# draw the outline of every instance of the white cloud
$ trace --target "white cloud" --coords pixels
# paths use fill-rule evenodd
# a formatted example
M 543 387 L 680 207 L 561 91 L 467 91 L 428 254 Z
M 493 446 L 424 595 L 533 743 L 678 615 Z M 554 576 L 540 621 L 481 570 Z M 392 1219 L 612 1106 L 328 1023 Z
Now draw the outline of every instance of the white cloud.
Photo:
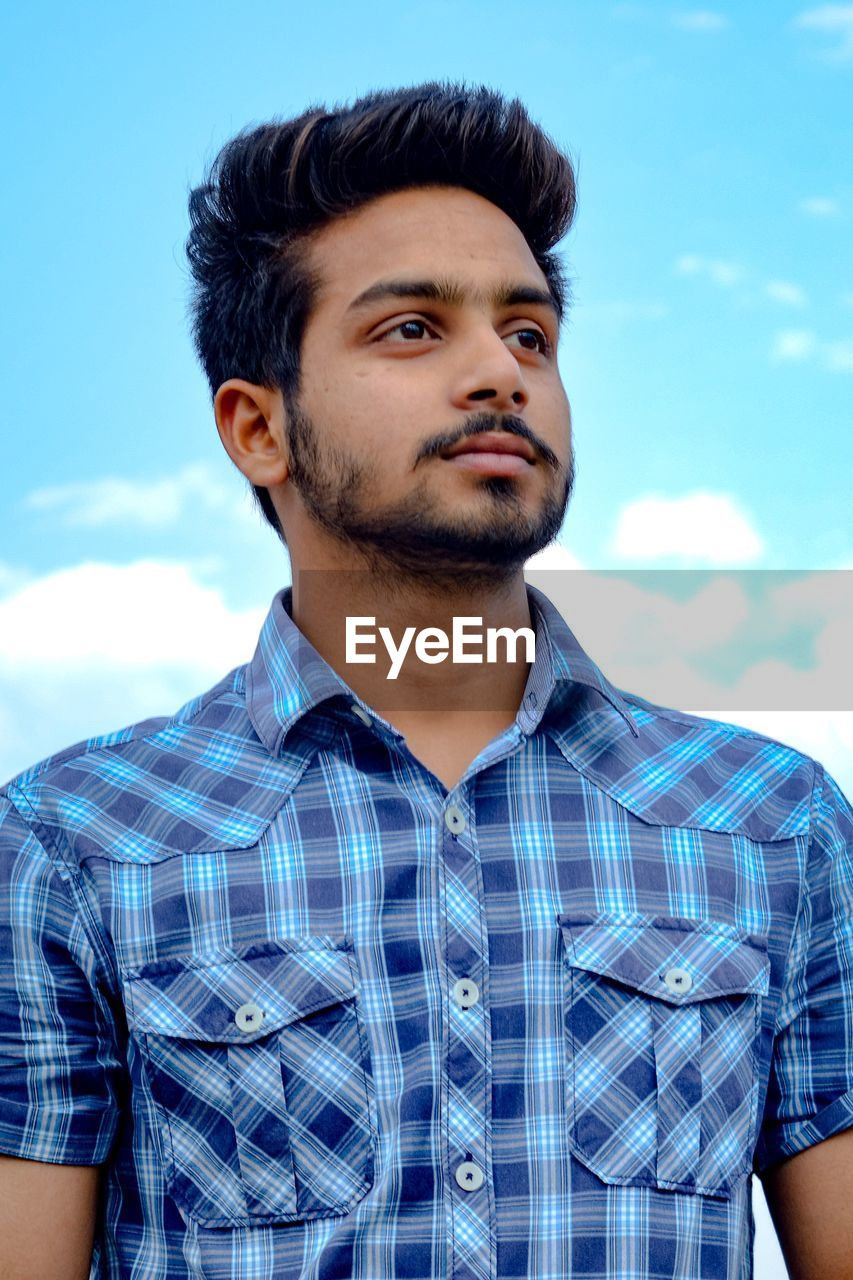
M 708 33 L 718 32 L 729 26 L 729 20 L 727 16 L 716 11 L 704 10 L 694 10 L 674 14 L 672 20 L 674 25 L 681 29 L 695 32 Z
M 836 38 L 836 43 L 827 55 L 832 61 L 844 61 L 853 60 L 853 4 L 828 4 L 804 11 L 795 18 L 793 25 L 797 28 L 820 32 Z
M 715 259 L 710 259 L 694 254 L 683 254 L 676 260 L 675 268 L 678 273 L 684 275 L 703 275 L 719 286 L 729 288 L 734 286 L 741 280 L 743 273 L 742 268 L 730 261 Z
M 787 330 L 776 334 L 771 351 L 771 361 L 775 363 L 804 360 L 811 356 L 816 348 L 817 342 L 815 334 L 808 330 Z
M 183 516 L 199 509 L 231 513 L 237 518 L 245 519 L 249 508 L 249 498 L 226 481 L 225 476 L 205 463 L 190 464 L 171 476 L 151 481 L 139 481 L 116 477 L 44 488 L 33 491 L 23 501 L 27 509 L 37 511 L 57 511 L 63 524 L 69 527 L 98 527 L 109 524 L 138 525 L 149 528 L 160 528 L 174 525 Z
M 204 674 L 226 671 L 251 653 L 263 615 L 255 610 L 235 612 L 228 608 L 219 589 L 203 584 L 192 567 L 178 562 L 142 560 L 126 565 L 86 562 L 31 580 L 0 599 L 0 669 L 9 672 L 56 666 L 63 671 L 86 669 L 100 671 L 107 667 L 131 670 L 183 667 Z
M 584 567 L 574 554 L 561 544 L 557 542 L 553 542 L 534 555 L 526 562 L 524 569 L 525 575 L 529 572 L 560 570 L 580 570 Z
M 785 305 L 802 306 L 806 304 L 806 296 L 802 289 L 792 282 L 781 280 L 770 280 L 765 285 L 765 293 L 772 299 Z
M 20 583 L 0 596 L 0 782 L 42 757 L 72 743 L 154 715 L 169 715 L 192 696 L 204 691 L 234 667 L 251 658 L 266 608 L 235 610 L 228 606 L 219 590 L 201 580 L 210 566 L 144 560 L 124 565 L 83 563 Z
M 760 558 L 765 549 L 763 541 L 735 500 L 727 494 L 700 491 L 677 498 L 651 496 L 631 502 L 620 512 L 612 545 L 615 553 L 627 559 L 649 561 L 672 558 L 697 565 L 718 566 L 751 564 Z
M 771 347 L 770 356 L 771 363 L 798 362 L 815 359 L 825 371 L 838 373 L 853 373 L 853 339 L 829 341 L 820 340 L 812 330 L 786 330 L 776 334 Z
M 826 197 L 810 197 L 800 201 L 799 207 L 802 212 L 814 217 L 824 218 L 836 216 L 839 212 L 838 202 L 834 199 Z

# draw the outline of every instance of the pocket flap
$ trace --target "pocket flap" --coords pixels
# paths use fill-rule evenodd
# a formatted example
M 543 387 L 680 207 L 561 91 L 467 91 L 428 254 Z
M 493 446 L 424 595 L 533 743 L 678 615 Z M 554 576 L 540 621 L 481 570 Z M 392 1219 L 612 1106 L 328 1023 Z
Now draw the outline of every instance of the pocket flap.
M 330 940 L 299 938 L 266 942 L 238 952 L 156 962 L 123 973 L 123 979 L 130 1030 L 201 1041 L 248 1044 L 316 1010 L 336 1004 L 355 994 L 355 973 L 351 945 Z
M 598 915 L 558 914 L 569 966 L 597 973 L 672 1004 L 679 1005 L 732 994 L 768 994 L 770 965 L 767 955 L 767 937 L 745 933 L 726 922 L 698 921 L 685 918 L 628 916 L 612 913 Z

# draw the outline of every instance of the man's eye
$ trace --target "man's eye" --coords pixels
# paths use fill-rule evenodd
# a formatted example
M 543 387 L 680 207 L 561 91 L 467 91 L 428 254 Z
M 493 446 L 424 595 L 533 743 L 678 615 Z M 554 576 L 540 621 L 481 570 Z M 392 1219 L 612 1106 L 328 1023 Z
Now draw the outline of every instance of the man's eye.
M 533 338 L 533 345 L 525 345 L 523 349 L 530 350 L 538 349 L 541 355 L 549 355 L 551 352 L 551 344 L 545 334 L 539 330 L 534 328 L 521 329 L 507 336 L 513 338 Z
M 415 339 L 423 337 L 423 333 L 412 332 L 412 330 L 423 330 L 429 332 L 433 332 L 424 321 L 415 319 L 410 319 L 399 323 L 379 336 L 382 338 L 387 338 L 398 332 L 402 334 L 407 331 L 404 336 L 406 340 L 414 338 Z

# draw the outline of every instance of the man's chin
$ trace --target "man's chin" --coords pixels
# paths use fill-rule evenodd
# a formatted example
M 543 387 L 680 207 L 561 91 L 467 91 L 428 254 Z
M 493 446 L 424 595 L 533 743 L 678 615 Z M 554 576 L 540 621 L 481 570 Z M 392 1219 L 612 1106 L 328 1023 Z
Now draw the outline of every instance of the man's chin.
M 402 533 L 398 537 L 382 538 L 374 542 L 361 538 L 356 545 L 372 565 L 394 565 L 417 574 L 427 571 L 433 574 L 457 575 L 482 573 L 487 574 L 514 572 L 522 568 L 527 561 L 553 539 L 553 535 L 523 540 L 460 538 L 437 534 L 431 537 L 425 533 L 413 538 L 409 529 L 408 536 Z

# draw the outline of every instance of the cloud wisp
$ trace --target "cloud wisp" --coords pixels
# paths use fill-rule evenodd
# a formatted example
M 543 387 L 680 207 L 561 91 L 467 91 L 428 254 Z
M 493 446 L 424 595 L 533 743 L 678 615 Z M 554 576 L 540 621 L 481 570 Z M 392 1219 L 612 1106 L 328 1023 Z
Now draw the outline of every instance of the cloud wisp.
M 823 56 L 828 61 L 846 63 L 853 63 L 853 4 L 828 4 L 805 10 L 794 18 L 793 25 L 795 29 L 821 33 L 834 41 L 824 52 Z
M 675 271 L 679 276 L 703 278 L 724 289 L 730 290 L 747 281 L 748 273 L 744 267 L 731 260 L 712 258 L 694 253 L 684 253 L 675 260 Z M 761 287 L 764 296 L 774 302 L 787 306 L 803 307 L 808 304 L 808 298 L 804 290 L 795 282 L 779 278 L 773 278 L 765 281 Z M 748 293 L 743 293 L 741 300 L 751 301 Z
M 714 34 L 727 29 L 730 25 L 730 19 L 722 12 L 702 9 L 678 12 L 672 16 L 672 22 L 674 26 L 682 30 L 703 34 Z
M 772 300 L 788 306 L 802 307 L 806 305 L 808 300 L 804 291 L 797 285 L 789 281 L 776 279 L 765 282 L 764 293 Z
M 686 276 L 703 276 L 721 287 L 732 288 L 740 282 L 743 276 L 743 269 L 737 264 L 731 261 L 704 257 L 693 253 L 682 254 L 676 261 L 675 269 L 678 274 Z
M 840 207 L 838 202 L 835 198 L 814 196 L 800 200 L 799 207 L 802 212 L 812 217 L 819 218 L 831 218 L 839 215 Z
M 578 314 L 618 325 L 634 322 L 652 321 L 666 318 L 670 313 L 670 306 L 660 302 L 647 302 L 615 299 L 611 301 L 592 302 L 578 305 Z
M 853 373 L 853 338 L 840 340 L 823 340 L 811 329 L 793 329 L 778 332 L 773 339 L 769 356 L 771 364 L 814 362 L 825 371 L 835 373 Z
M 248 513 L 247 501 L 221 475 L 206 463 L 189 464 L 171 476 L 149 481 L 130 480 L 118 477 L 41 488 L 30 493 L 24 500 L 25 509 L 38 512 L 55 512 L 64 526 L 72 528 L 98 528 L 110 525 L 137 526 L 149 529 L 172 527 L 184 516 L 200 509 L 230 514 L 245 519 Z

